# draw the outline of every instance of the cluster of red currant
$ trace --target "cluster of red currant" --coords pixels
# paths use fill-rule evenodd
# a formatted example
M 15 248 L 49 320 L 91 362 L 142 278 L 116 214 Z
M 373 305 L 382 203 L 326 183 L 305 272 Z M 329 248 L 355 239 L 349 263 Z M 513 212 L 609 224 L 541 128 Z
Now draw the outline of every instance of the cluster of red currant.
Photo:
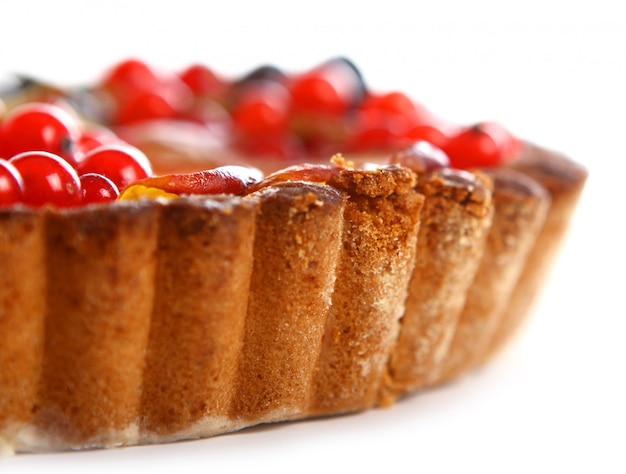
M 150 163 L 144 154 L 136 148 L 122 142 L 111 132 L 96 126 L 88 126 L 68 109 L 51 103 L 28 103 L 4 112 L 4 106 L 0 106 L 0 207 L 20 203 L 33 207 L 48 205 L 64 208 L 115 200 L 120 190 L 132 182 L 152 174 Z
M 112 125 L 126 125 L 153 119 L 175 119 L 192 120 L 204 123 L 219 121 L 228 127 L 232 146 L 251 156 L 268 156 L 300 161 L 313 157 L 326 157 L 338 152 L 394 152 L 423 139 L 445 151 L 454 167 L 494 166 L 515 156 L 520 144 L 507 130 L 495 123 L 483 123 L 469 127 L 456 127 L 438 120 L 424 107 L 401 92 L 376 93 L 368 89 L 359 70 L 346 58 L 335 58 L 302 73 L 288 74 L 273 66 L 262 66 L 235 80 L 226 79 L 205 66 L 196 64 L 178 73 L 165 74 L 137 60 L 127 60 L 116 65 L 107 72 L 99 87 L 112 98 L 113 107 L 109 118 Z

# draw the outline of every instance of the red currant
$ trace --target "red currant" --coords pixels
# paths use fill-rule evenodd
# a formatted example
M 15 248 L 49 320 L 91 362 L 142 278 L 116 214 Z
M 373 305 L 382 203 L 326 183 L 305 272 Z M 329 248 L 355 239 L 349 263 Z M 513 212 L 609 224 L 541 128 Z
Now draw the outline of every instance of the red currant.
M 15 108 L 7 114 L 0 127 L 0 156 L 8 159 L 16 154 L 28 151 L 45 151 L 62 157 L 72 165 L 76 163 L 75 146 L 79 136 L 79 128 L 74 118 L 61 107 L 47 103 L 28 103 Z
M 148 90 L 139 91 L 123 100 L 119 101 L 113 118 L 111 119 L 117 124 L 129 124 L 148 120 L 159 119 L 169 119 L 177 117 L 183 114 L 192 104 L 192 96 L 188 87 L 180 80 L 174 76 L 163 77 L 160 84 Z
M 10 160 L 22 177 L 24 183 L 23 202 L 28 205 L 38 207 L 49 204 L 62 208 L 78 206 L 81 200 L 80 180 L 75 170 L 62 158 L 51 153 L 40 151 L 32 151 L 19 154 L 11 158 Z
M 337 59 L 329 61 L 302 75 L 295 77 L 290 87 L 293 100 L 293 108 L 296 113 L 309 113 L 333 115 L 342 115 L 362 99 L 364 88 L 360 74 L 351 63 L 343 59 Z
M 440 127 L 429 124 L 423 124 L 419 125 L 416 125 L 410 128 L 406 133 L 406 137 L 410 142 L 419 141 L 426 141 L 439 148 L 445 148 L 448 141 L 448 137 Z
M 114 123 L 121 125 L 125 125 L 155 119 L 166 119 L 176 117 L 177 111 L 167 99 L 162 94 L 155 92 L 145 92 L 135 96 L 131 99 L 120 103 L 113 119 Z
M 217 77 L 215 73 L 205 66 L 198 64 L 193 64 L 179 74 L 180 79 L 184 82 L 195 95 L 202 96 L 217 97 L 223 92 L 225 85 L 223 81 Z
M 83 155 L 88 152 L 98 147 L 106 144 L 117 143 L 120 141 L 116 135 L 113 132 L 106 128 L 92 125 L 89 128 L 82 130 L 78 143 L 78 149 Z
M 94 173 L 103 175 L 110 179 L 121 190 L 125 188 L 128 184 L 152 175 L 152 171 L 150 163 L 146 155 L 138 149 L 129 145 L 119 144 L 110 144 L 96 148 L 87 153 L 82 161 L 78 164 L 77 169 L 80 174 Z
M 379 95 L 369 94 L 362 105 L 362 108 L 375 108 L 384 110 L 391 113 L 399 114 L 408 118 L 412 118 L 416 115 L 417 109 L 415 104 L 406 94 L 395 91 Z
M 276 82 L 264 80 L 257 80 L 250 83 L 241 90 L 231 111 L 235 132 L 244 136 L 275 135 L 284 133 L 287 128 L 289 113 L 290 95 L 285 87 Z
M 107 90 L 117 98 L 120 99 L 135 95 L 138 91 L 143 91 L 152 90 L 159 86 L 159 79 L 153 70 L 143 62 L 136 59 L 128 59 L 117 64 L 108 71 L 102 81 L 102 87 Z
M 0 159 L 0 206 L 8 206 L 19 202 L 22 200 L 23 188 L 23 179 L 13 164 L 3 159 Z
M 89 173 L 79 176 L 80 179 L 82 192 L 82 204 L 103 203 L 114 201 L 119 195 L 119 191 L 116 185 L 108 178 L 100 174 L 92 173 Z
M 475 167 L 492 167 L 497 166 L 510 159 L 515 140 L 507 130 L 497 124 L 489 122 L 483 122 L 461 130 L 450 138 L 444 149 L 449 156 L 452 167 L 463 169 Z
M 405 138 L 408 122 L 406 117 L 377 108 L 368 108 L 360 111 L 357 116 L 354 127 L 354 132 L 350 140 L 349 147 L 359 150 L 367 150 L 374 149 L 378 150 L 395 149 L 408 145 Z

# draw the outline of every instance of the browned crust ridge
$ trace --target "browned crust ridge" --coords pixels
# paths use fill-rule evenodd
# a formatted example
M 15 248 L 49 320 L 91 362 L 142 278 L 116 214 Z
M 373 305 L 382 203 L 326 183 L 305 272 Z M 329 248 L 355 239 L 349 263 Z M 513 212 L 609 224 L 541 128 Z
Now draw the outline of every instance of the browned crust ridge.
M 493 212 L 492 183 L 485 175 L 453 170 L 438 170 L 420 176 L 418 189 L 425 197 L 417 245 L 416 263 L 410 281 L 406 309 L 401 321 L 400 333 L 388 363 L 385 388 L 381 392 L 380 405 L 389 405 L 397 396 L 418 390 L 432 383 L 439 375 L 465 301 L 467 290 L 472 283 L 483 253 L 487 233 L 491 225 Z
M 544 222 L 550 203 L 550 195 L 540 184 L 520 173 L 510 170 L 500 168 L 487 171 L 494 180 L 494 211 L 493 220 L 475 278 L 468 290 L 467 297 L 440 375 L 435 383 L 449 380 L 474 367 L 478 358 L 488 345 L 509 303 L 510 296 L 514 290 L 536 237 Z
M 530 145 L 521 159 L 507 168 L 471 174 L 448 170 L 433 171 L 418 177 L 408 169 L 392 166 L 373 170 L 345 169 L 326 184 L 284 182 L 243 197 L 206 197 L 97 206 L 68 211 L 14 209 L 0 212 L 0 440 L 22 451 L 136 444 L 208 436 L 260 423 L 358 411 L 390 403 L 397 397 L 457 377 L 489 359 L 511 337 L 530 307 L 567 227 L 585 181 L 586 171 L 562 156 Z
M 25 210 L 14 211 L 0 211 L 0 439 L 4 431 L 7 437 L 13 437 L 19 426 L 30 421 L 41 374 L 41 362 L 43 357 L 46 281 L 46 248 L 43 229 L 45 224 L 43 214 Z
M 423 197 L 414 190 L 416 176 L 408 169 L 392 167 L 375 171 L 345 170 L 328 183 L 348 195 L 343 228 L 341 253 L 329 320 L 325 331 L 322 351 L 315 380 L 311 411 L 315 416 L 364 410 L 375 405 L 383 380 L 385 365 L 399 332 L 399 320 L 403 313 L 409 280 L 414 263 L 416 243 Z
M 254 245 L 254 265 L 251 281 L 243 345 L 237 380 L 237 389 L 230 416 L 244 424 L 277 421 L 307 416 L 311 396 L 311 387 L 321 347 L 322 338 L 328 317 L 335 280 L 335 270 L 339 256 L 345 196 L 330 187 L 313 183 L 287 182 L 265 188 L 249 197 L 259 201 L 260 209 Z
M 253 201 L 228 198 L 175 200 L 161 210 L 158 244 L 155 293 L 146 358 L 140 416 L 141 437 L 145 442 L 154 439 L 177 439 L 198 437 L 200 433 L 220 432 L 230 429 L 225 421 L 230 413 L 242 344 L 253 258 L 253 246 L 257 207 Z
M 501 318 L 490 343 L 480 358 L 479 363 L 484 363 L 503 348 L 517 332 L 532 308 L 548 275 L 560 246 L 567 233 L 573 215 L 584 189 L 588 175 L 587 170 L 564 155 L 526 142 L 524 151 L 520 159 L 510 164 L 511 168 L 528 176 L 542 185 L 549 193 L 551 200 L 544 223 L 532 246 L 517 284 L 510 297 L 508 306 Z

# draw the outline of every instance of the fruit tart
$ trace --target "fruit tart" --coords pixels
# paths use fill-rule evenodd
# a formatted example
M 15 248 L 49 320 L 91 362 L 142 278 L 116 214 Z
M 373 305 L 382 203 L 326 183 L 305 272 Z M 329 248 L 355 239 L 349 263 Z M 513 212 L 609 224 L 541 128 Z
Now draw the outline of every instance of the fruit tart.
M 165 73 L 136 60 L 123 61 L 106 71 L 98 82 L 87 87 L 63 88 L 17 76 L 3 85 L 0 130 L 0 445 L 6 453 L 159 443 L 212 436 L 259 424 L 354 412 L 392 404 L 401 397 L 456 379 L 488 361 L 512 338 L 528 311 L 563 237 L 585 182 L 586 170 L 566 157 L 521 140 L 494 122 L 463 126 L 445 123 L 402 92 L 374 92 L 352 61 L 337 57 L 304 72 L 290 73 L 266 65 L 238 78 L 227 78 L 200 64 L 175 73 Z

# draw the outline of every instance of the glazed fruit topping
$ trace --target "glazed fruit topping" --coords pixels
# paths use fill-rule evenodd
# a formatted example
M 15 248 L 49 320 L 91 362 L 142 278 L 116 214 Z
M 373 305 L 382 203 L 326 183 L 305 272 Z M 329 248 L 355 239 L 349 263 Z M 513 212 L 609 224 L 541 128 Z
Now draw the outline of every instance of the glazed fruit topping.
M 520 146 L 519 141 L 503 127 L 496 123 L 490 122 L 483 122 L 460 130 L 448 140 L 444 147 L 444 149 L 448 156 L 452 167 L 463 169 L 483 167 L 494 167 L 511 160 L 518 154 Z
M 80 174 L 93 173 L 104 175 L 108 178 L 120 189 L 122 189 L 134 182 L 152 175 L 151 165 L 146 155 L 137 148 L 124 144 L 108 144 L 95 148 L 87 153 L 77 167 Z
M 393 154 L 390 159 L 390 163 L 400 165 L 408 168 L 419 174 L 424 173 L 449 166 L 449 159 L 446 153 L 439 148 L 426 141 L 419 141 L 410 146 Z
M 293 100 L 293 108 L 295 112 L 338 116 L 343 115 L 362 100 L 365 89 L 360 72 L 350 61 L 344 58 L 338 58 L 326 62 L 306 73 L 296 76 L 291 83 L 290 88 Z
M 243 195 L 249 187 L 261 180 L 263 174 L 256 168 L 232 165 L 228 165 L 213 169 L 185 174 L 176 174 L 148 177 L 135 182 L 122 193 L 121 198 L 125 199 L 141 197 L 146 194 L 145 190 L 156 189 L 168 195 L 200 194 L 202 195 L 217 194 Z
M 28 103 L 9 110 L 0 123 L 0 206 L 21 204 L 32 207 L 50 206 L 66 208 L 87 204 L 110 202 L 118 197 L 120 189 L 135 181 L 152 175 L 151 166 L 146 156 L 139 149 L 124 143 L 110 131 L 100 126 L 86 125 L 68 108 L 51 103 Z
M 127 125 L 146 120 L 192 120 L 209 127 L 217 125 L 225 127 L 229 146 L 247 156 L 277 159 L 293 162 L 318 161 L 336 153 L 353 154 L 391 154 L 420 141 L 427 141 L 449 154 L 451 166 L 461 168 L 496 166 L 516 157 L 520 149 L 519 142 L 504 128 L 491 122 L 465 127 L 445 122 L 434 116 L 421 104 L 400 91 L 376 92 L 367 87 L 358 68 L 349 59 L 338 57 L 301 72 L 289 73 L 272 65 L 261 66 L 236 79 L 228 79 L 203 65 L 195 64 L 172 77 L 157 71 L 136 60 L 125 61 L 112 68 L 99 86 L 113 97 L 112 126 Z
M 76 164 L 76 143 L 80 134 L 78 127 L 70 114 L 60 107 L 44 103 L 29 103 L 17 107 L 7 113 L 3 119 L 0 128 L 0 156 L 7 158 L 26 151 L 36 150 L 50 152 L 62 157 L 72 166 Z
M 26 205 L 38 207 L 48 204 L 61 208 L 74 207 L 81 204 L 81 189 L 79 177 L 74 169 L 64 160 L 58 156 L 44 151 L 30 151 L 13 156 L 9 161 L 16 168 L 23 180 L 24 185 L 22 201 Z
M 234 80 L 226 79 L 200 63 L 176 73 L 161 72 L 139 60 L 131 59 L 113 66 L 94 88 L 82 89 L 81 97 L 90 96 L 106 112 L 94 115 L 83 108 L 75 93 L 47 87 L 44 102 L 6 106 L 0 103 L 0 205 L 25 204 L 31 206 L 51 205 L 61 207 L 112 201 L 122 195 L 233 194 L 243 194 L 271 183 L 296 179 L 325 182 L 346 164 L 288 166 L 292 163 L 315 162 L 340 153 L 360 160 L 380 162 L 391 155 L 391 163 L 406 166 L 419 173 L 442 167 L 465 169 L 497 166 L 517 158 L 522 143 L 504 127 L 490 121 L 463 127 L 441 121 L 419 103 L 400 91 L 376 92 L 366 87 L 362 74 L 350 60 L 339 57 L 299 73 L 288 73 L 272 65 L 259 67 Z M 286 168 L 263 179 L 258 171 L 240 167 L 225 167 L 188 175 L 154 176 L 149 159 L 140 149 L 118 138 L 117 131 L 131 142 L 141 143 L 140 132 L 132 133 L 133 126 L 150 120 L 194 122 L 195 129 L 216 131 L 224 145 L 249 157 L 280 158 L 288 164 Z M 80 115 L 69 108 L 69 102 L 79 107 Z M 85 123 L 85 117 L 98 124 Z
M 225 87 L 224 81 L 217 76 L 211 69 L 201 64 L 193 64 L 179 74 L 180 79 L 187 85 L 194 95 L 199 96 L 208 96 L 217 97 L 221 95 Z
M 2 159 L 0 159 L 0 206 L 9 206 L 21 202 L 24 187 L 23 180 L 19 172 L 12 163 Z
M 109 113 L 109 120 L 116 124 L 127 124 L 156 119 L 173 119 L 184 113 L 191 105 L 192 91 L 179 75 L 162 73 L 151 68 L 143 62 L 135 59 L 131 59 L 118 64 L 110 70 L 101 81 L 100 87 L 113 97 L 114 107 Z
M 249 193 L 257 191 L 260 189 L 283 182 L 292 181 L 303 181 L 324 184 L 331 180 L 332 178 L 337 176 L 343 170 L 353 168 L 354 164 L 345 160 L 342 155 L 336 155 L 331 158 L 330 164 L 319 164 L 304 163 L 287 167 L 270 174 L 257 183 L 250 186 L 247 191 Z
M 259 79 L 248 83 L 241 87 L 237 95 L 233 100 L 232 109 L 233 128 L 236 137 L 246 138 L 253 140 L 267 137 L 284 135 L 287 131 L 289 117 L 290 97 L 289 91 L 280 83 L 268 80 Z
M 105 203 L 115 201 L 119 195 L 119 190 L 115 183 L 105 176 L 97 173 L 88 173 L 80 176 L 82 204 Z

